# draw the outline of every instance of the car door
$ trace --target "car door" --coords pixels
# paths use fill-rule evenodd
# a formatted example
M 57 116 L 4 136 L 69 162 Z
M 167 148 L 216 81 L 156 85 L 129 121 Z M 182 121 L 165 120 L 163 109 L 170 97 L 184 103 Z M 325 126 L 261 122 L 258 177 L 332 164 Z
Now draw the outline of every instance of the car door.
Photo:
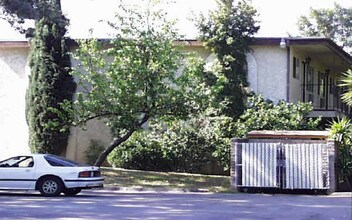
M 30 187 L 33 187 L 35 181 L 34 176 L 35 166 L 34 162 L 33 157 L 29 156 L 21 156 L 17 157 L 13 157 L 6 160 L 0 162 L 0 189 L 30 189 Z

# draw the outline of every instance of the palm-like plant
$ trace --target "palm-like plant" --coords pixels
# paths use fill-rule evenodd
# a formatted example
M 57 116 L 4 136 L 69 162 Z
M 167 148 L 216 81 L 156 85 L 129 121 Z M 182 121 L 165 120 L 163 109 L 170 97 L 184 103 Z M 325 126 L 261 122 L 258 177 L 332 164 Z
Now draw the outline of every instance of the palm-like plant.
M 338 118 L 337 121 L 332 122 L 330 131 L 331 137 L 339 143 L 338 162 L 339 176 L 341 181 L 346 181 L 350 189 L 351 189 L 351 182 L 350 182 L 352 175 L 352 120 L 345 117 L 341 118 L 343 119 Z
M 352 71 L 351 69 L 344 73 L 342 79 L 341 77 L 339 86 L 346 88 L 346 92 L 342 94 L 342 101 L 346 103 L 347 105 L 352 106 Z

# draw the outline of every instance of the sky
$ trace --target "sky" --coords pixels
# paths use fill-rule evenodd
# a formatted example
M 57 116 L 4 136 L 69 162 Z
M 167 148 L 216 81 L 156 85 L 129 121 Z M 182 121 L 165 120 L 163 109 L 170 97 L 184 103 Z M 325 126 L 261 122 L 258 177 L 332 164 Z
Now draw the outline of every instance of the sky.
M 352 7 L 352 0 L 261 0 L 252 0 L 252 5 L 257 9 L 259 16 L 257 19 L 260 23 L 261 28 L 256 36 L 275 37 L 284 37 L 290 34 L 294 35 L 298 33 L 297 26 L 297 19 L 302 15 L 308 15 L 310 8 L 332 8 L 335 2 L 340 4 L 345 7 Z M 94 28 L 93 36 L 101 38 L 108 37 L 109 30 L 107 23 L 100 20 L 113 20 L 119 0 L 61 0 L 62 4 L 62 10 L 70 20 L 70 25 L 68 35 L 73 38 L 84 38 L 89 36 L 89 30 Z M 193 23 L 188 19 L 201 12 L 206 13 L 216 7 L 216 0 L 172 0 L 175 1 L 164 8 L 168 13 L 170 18 L 178 20 L 177 26 L 182 34 L 191 39 L 196 37 L 197 33 Z M 24 37 L 15 32 L 6 21 L 0 19 L 0 40 L 23 40 Z M 139 2 L 142 0 L 125 0 L 128 2 Z

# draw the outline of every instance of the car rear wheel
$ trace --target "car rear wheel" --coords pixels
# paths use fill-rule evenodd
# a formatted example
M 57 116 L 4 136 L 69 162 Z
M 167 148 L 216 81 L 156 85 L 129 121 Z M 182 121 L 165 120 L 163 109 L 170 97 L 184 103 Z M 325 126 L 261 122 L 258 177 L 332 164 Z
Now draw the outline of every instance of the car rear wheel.
M 63 193 L 67 196 L 74 196 L 81 192 L 81 189 L 79 188 L 68 188 L 64 189 Z
M 63 186 L 62 182 L 59 178 L 55 177 L 46 177 L 40 181 L 39 186 L 39 190 L 42 195 L 47 196 L 55 196 L 59 195 L 62 191 Z

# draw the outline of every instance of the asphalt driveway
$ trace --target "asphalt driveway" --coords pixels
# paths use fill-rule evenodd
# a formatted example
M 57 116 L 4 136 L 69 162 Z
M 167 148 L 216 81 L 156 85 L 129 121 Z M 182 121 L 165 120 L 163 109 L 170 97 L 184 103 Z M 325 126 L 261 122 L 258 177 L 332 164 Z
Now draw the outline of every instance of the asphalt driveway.
M 352 204 L 351 193 L 336 193 L 328 196 L 318 195 L 250 194 L 241 193 L 237 194 L 181 193 L 183 192 L 142 192 L 99 190 L 90 190 L 82 193 L 75 197 L 65 197 L 63 196 L 51 198 L 41 197 L 38 193 L 10 192 L 0 191 L 0 219 L 114 219 L 195 219 L 199 220 L 214 219 L 237 219 L 242 220 L 255 219 L 306 220 L 310 219 L 351 220 Z

